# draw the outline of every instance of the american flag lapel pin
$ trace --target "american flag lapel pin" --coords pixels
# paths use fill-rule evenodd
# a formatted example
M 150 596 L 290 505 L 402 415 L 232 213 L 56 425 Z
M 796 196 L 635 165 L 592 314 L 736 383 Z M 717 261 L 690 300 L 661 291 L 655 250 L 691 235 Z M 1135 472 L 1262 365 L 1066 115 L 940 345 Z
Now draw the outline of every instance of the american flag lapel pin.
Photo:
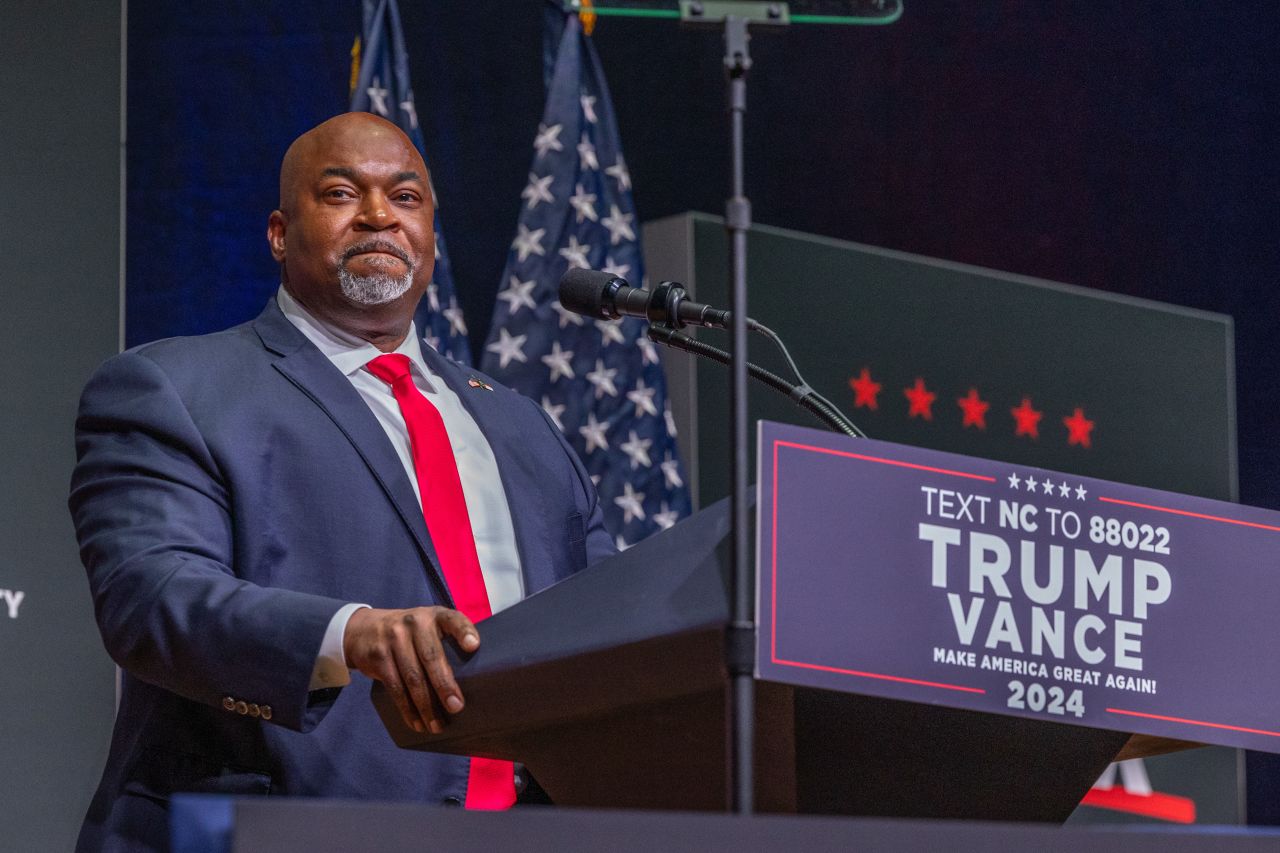
M 468 380 L 468 385 L 473 388 L 482 388 L 489 391 L 493 390 L 492 386 L 481 380 L 475 376 L 471 376 Z

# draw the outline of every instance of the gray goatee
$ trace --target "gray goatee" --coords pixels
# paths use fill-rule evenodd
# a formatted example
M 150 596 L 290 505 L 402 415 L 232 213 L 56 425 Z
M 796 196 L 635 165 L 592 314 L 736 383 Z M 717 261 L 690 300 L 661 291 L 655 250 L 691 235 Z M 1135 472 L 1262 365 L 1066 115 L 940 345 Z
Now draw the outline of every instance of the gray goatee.
M 345 252 L 338 271 L 338 279 L 343 294 L 352 301 L 364 305 L 379 305 L 395 300 L 408 291 L 412 285 L 414 266 L 403 250 L 389 242 L 378 240 L 353 246 Z M 350 271 L 346 265 L 349 260 L 359 254 L 374 251 L 386 252 L 399 258 L 406 265 L 406 272 L 399 277 L 384 273 L 377 273 L 370 275 L 358 275 Z

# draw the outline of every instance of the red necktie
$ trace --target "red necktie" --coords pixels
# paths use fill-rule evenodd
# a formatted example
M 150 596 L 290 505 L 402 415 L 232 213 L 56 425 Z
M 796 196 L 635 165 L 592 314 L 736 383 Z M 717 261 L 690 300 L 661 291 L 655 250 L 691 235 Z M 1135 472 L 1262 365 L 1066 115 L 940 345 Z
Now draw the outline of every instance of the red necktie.
M 416 388 L 412 380 L 409 357 L 401 354 L 386 354 L 373 359 L 366 366 L 372 374 L 390 385 L 406 422 L 425 521 L 456 608 L 477 623 L 490 616 L 492 612 L 479 562 L 461 483 L 450 440 L 439 412 Z M 515 803 L 513 762 L 472 757 L 465 805 L 469 809 L 506 809 Z

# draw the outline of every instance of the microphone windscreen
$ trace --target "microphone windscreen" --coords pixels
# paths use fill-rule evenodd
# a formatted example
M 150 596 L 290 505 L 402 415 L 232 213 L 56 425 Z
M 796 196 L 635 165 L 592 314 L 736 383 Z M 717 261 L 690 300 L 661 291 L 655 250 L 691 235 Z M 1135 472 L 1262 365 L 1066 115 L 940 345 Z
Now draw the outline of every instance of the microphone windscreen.
M 559 287 L 559 298 L 562 305 L 570 311 L 595 318 L 608 318 L 612 316 L 611 310 L 612 306 L 606 306 L 606 294 L 616 282 L 624 287 L 626 282 L 611 273 L 575 268 L 567 271 L 562 278 Z

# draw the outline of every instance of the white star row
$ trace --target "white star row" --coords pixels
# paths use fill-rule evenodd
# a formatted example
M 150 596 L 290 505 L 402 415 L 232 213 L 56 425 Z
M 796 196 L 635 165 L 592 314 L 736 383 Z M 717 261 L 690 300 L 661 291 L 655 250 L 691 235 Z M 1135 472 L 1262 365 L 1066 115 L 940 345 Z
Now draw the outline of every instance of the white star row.
M 547 229 L 530 229 L 520 222 L 517 234 L 510 247 L 517 251 L 518 262 L 524 262 L 530 255 L 545 256 L 546 251 L 541 242 Z M 611 245 L 616 245 L 624 239 L 635 240 L 635 235 L 630 223 L 635 214 L 624 214 L 615 205 L 611 205 L 612 215 L 600 221 L 610 230 Z M 558 254 L 567 260 L 570 268 L 590 269 L 587 253 L 591 247 L 590 243 L 580 243 L 575 235 L 570 235 L 568 245 L 558 250 Z M 604 271 L 623 277 L 630 271 L 630 266 L 617 263 L 611 256 L 607 256 Z M 593 219 L 595 212 L 593 208 L 591 212 Z
M 587 259 L 586 254 L 591 248 L 589 243 L 579 243 L 575 235 L 570 235 L 568 245 L 558 250 L 558 254 L 567 260 L 570 268 L 590 269 L 590 265 Z
M 545 257 L 545 250 L 541 243 L 547 229 L 538 229 L 530 230 L 524 223 L 519 223 L 517 235 L 510 248 L 517 250 L 518 260 L 523 262 L 532 254 Z
M 588 413 L 588 422 L 577 430 L 587 442 L 586 452 L 590 453 L 597 449 L 608 451 L 607 424 L 597 421 L 593 413 Z M 641 466 L 652 467 L 652 461 L 647 452 L 652 445 L 652 439 L 641 439 L 633 429 L 627 441 L 618 446 L 631 460 L 633 469 Z M 561 431 L 565 431 L 561 417 L 567 407 L 563 404 L 555 404 L 544 394 L 541 403 L 541 407 Z M 669 486 L 675 489 L 683 485 L 676 461 L 668 455 L 668 459 L 660 464 Z M 644 409 L 657 414 L 651 399 L 654 389 L 645 389 L 644 393 L 631 392 L 627 396 L 637 403 L 637 418 Z
M 450 336 L 467 336 L 467 331 L 462 310 L 454 296 L 450 297 L 449 307 L 439 311 L 438 292 L 438 286 L 431 282 L 427 291 L 431 309 L 439 313 L 448 320 L 450 327 Z M 430 334 L 430 329 L 422 329 L 423 338 L 434 350 L 441 351 L 442 347 L 442 342 L 439 337 Z
M 625 279 L 631 270 L 630 265 L 624 264 L 619 264 L 612 255 L 607 255 L 602 271 Z
M 631 190 L 631 182 L 630 175 L 625 163 L 623 156 L 619 153 L 616 164 L 605 169 L 606 174 L 610 175 L 618 181 L 619 185 L 622 190 Z
M 655 417 L 659 414 L 653 401 L 657 389 L 647 387 L 642 380 L 638 380 L 635 388 L 624 395 L 635 407 L 635 417 L 651 416 Z M 500 359 L 504 359 L 504 353 L 509 349 L 515 349 L 520 354 L 511 356 L 500 366 L 505 367 L 508 360 L 526 361 L 520 348 L 525 336 L 510 336 L 505 329 L 500 331 L 500 340 L 488 346 L 488 350 L 499 354 Z M 542 400 L 542 407 L 563 432 L 565 427 L 559 418 L 566 406 L 553 404 L 545 394 Z
M 1040 492 L 1045 495 L 1053 495 L 1056 490 L 1059 497 L 1070 497 L 1074 491 L 1076 499 L 1082 501 L 1086 499 L 1088 491 L 1080 484 L 1073 489 L 1065 480 L 1056 484 L 1048 477 L 1038 481 L 1030 475 L 1020 479 L 1016 472 L 1007 476 L 1010 489 L 1026 491 L 1032 493 Z
M 540 357 L 540 361 L 546 365 L 550 373 L 549 382 L 554 383 L 560 378 L 573 379 L 577 377 L 572 365 L 574 351 L 563 349 L 558 341 L 553 341 L 551 351 Z M 528 362 L 523 350 L 527 335 L 512 336 L 506 328 L 500 328 L 500 339 L 488 345 L 485 350 L 499 354 L 504 369 L 511 360 Z M 596 399 L 607 396 L 617 396 L 618 391 L 614 378 L 618 372 L 618 368 L 605 368 L 602 359 L 597 359 L 595 370 L 587 373 L 584 378 L 593 386 Z M 602 345 L 607 345 L 610 340 L 625 344 L 620 324 L 596 320 L 604 339 Z M 642 353 L 642 363 L 656 362 L 657 358 L 652 342 L 645 338 L 638 338 L 636 342 Z M 652 393 L 652 389 L 645 389 L 641 380 L 636 391 L 628 392 L 628 396 L 635 393 Z M 651 401 L 644 408 L 654 408 Z
M 549 126 L 540 122 L 533 145 L 539 158 L 544 157 L 550 151 L 563 151 L 563 143 L 559 141 L 559 135 L 564 126 L 560 124 Z
M 577 147 L 579 158 L 580 169 L 584 171 L 591 171 L 599 169 L 599 163 L 596 154 L 595 148 L 591 143 L 587 136 L 584 132 Z
M 667 502 L 663 502 L 661 511 L 653 515 L 653 520 L 661 530 L 670 529 L 678 520 L 678 514 L 671 510 Z M 619 534 L 615 539 L 615 543 L 619 551 L 626 551 L 636 543 L 629 543 Z
M 381 85 L 380 77 L 375 75 L 372 81 L 372 85 L 366 89 L 371 102 L 371 106 L 374 112 L 384 117 L 388 117 L 389 113 L 388 101 L 387 100 L 390 94 L 389 90 Z
M 610 245 L 618 245 L 623 239 L 630 240 L 635 240 L 635 234 L 630 223 L 634 218 L 634 214 L 624 213 L 615 205 L 611 204 L 611 215 L 603 218 L 599 221 L 610 231 Z
M 634 517 L 644 521 L 646 517 L 643 507 L 644 493 L 635 491 L 630 482 L 625 482 L 624 487 L 624 494 L 614 498 L 614 503 L 624 511 L 624 523 L 630 523 Z
M 587 423 L 580 427 L 578 431 L 586 441 L 586 453 L 590 454 L 596 449 L 607 451 L 609 446 L 607 436 L 605 435 L 607 424 L 598 421 L 593 412 L 589 412 Z
M 661 511 L 653 515 L 653 519 L 659 526 L 659 528 L 664 530 L 674 526 L 678 518 L 678 514 L 669 507 L 668 502 L 661 502 Z
M 648 452 L 653 443 L 652 439 L 641 439 L 635 430 L 629 430 L 629 441 L 621 443 L 619 447 L 629 458 L 632 471 L 642 466 L 647 468 L 653 466 Z
M 457 304 L 456 297 L 451 296 L 449 307 L 440 312 L 450 322 L 450 334 L 463 336 L 467 335 L 467 328 L 465 324 L 461 307 Z
M 653 341 L 646 336 L 637 338 L 636 343 L 642 352 L 642 364 L 659 364 L 659 359 L 656 348 Z
M 607 346 L 611 343 L 625 344 L 625 338 L 621 323 L 613 320 L 596 320 L 594 323 L 597 330 L 601 335 L 601 346 Z
M 607 422 L 600 422 L 592 411 L 587 414 L 587 422 L 578 428 L 578 432 L 586 442 L 585 453 L 590 454 L 596 450 L 609 451 L 609 441 L 606 434 L 608 426 Z M 629 430 L 628 441 L 619 444 L 619 448 L 628 456 L 633 470 L 642 467 L 652 467 L 652 459 L 648 453 L 654 440 L 640 438 L 635 430 Z M 678 462 L 668 450 L 659 466 L 663 472 L 667 488 L 679 488 L 683 486 L 683 481 L 680 475 Z M 561 418 L 565 408 L 564 404 L 554 404 L 545 395 L 542 400 L 542 408 L 563 432 L 563 425 Z
M 556 404 L 551 401 L 547 395 L 543 395 L 541 402 L 541 407 L 562 434 L 565 430 L 561 417 L 566 408 L 566 404 Z
M 645 520 L 646 514 L 643 505 L 645 493 L 636 491 L 630 482 L 625 482 L 623 494 L 614 498 L 612 502 L 623 511 L 623 523 L 628 524 L 633 520 Z M 658 512 L 653 513 L 652 520 L 660 530 L 666 530 L 675 525 L 679 518 L 678 514 L 672 509 L 667 501 L 662 501 Z M 620 552 L 631 548 L 635 543 L 628 543 L 620 533 L 614 540 Z M 668 462 L 663 462 L 663 470 L 667 470 L 668 465 L 674 466 L 675 462 L 668 457 Z M 599 486 L 599 478 L 593 475 L 593 480 Z M 679 483 L 679 478 L 676 474 L 676 482 Z
M 564 151 L 564 144 L 559 138 L 563 128 L 562 124 L 547 125 L 540 122 L 533 145 L 539 160 L 552 151 Z M 579 158 L 580 168 L 587 171 L 600 169 L 596 150 L 584 131 L 576 147 Z M 619 154 L 616 163 L 603 171 L 617 180 L 621 190 L 626 191 L 631 189 L 630 175 L 623 156 Z M 585 98 L 583 104 L 590 122 L 594 123 L 594 113 L 588 106 Z M 379 89 L 381 100 L 377 102 L 385 110 L 386 89 Z M 372 99 L 374 89 L 369 90 Z M 414 116 L 416 127 L 416 112 Z
M 501 369 L 505 369 L 512 360 L 527 363 L 527 358 L 523 350 L 523 346 L 527 338 L 526 334 L 513 336 L 505 327 L 499 329 L 499 340 L 486 346 L 486 351 L 492 352 L 498 355 Z
M 375 75 L 366 91 L 370 99 L 372 111 L 385 118 L 390 118 L 390 109 L 388 103 L 390 91 L 381 84 L 380 77 Z M 411 128 L 418 128 L 418 121 L 413 92 L 409 89 L 406 100 L 398 103 L 399 108 L 407 114 Z
M 646 387 L 642 378 L 638 379 L 634 389 L 626 393 L 627 399 L 635 405 L 635 417 L 641 417 L 645 415 L 657 416 L 658 412 L 652 400 L 657 389 Z
M 617 396 L 618 391 L 614 379 L 619 370 L 615 368 L 605 368 L 602 359 L 597 359 L 595 370 L 585 374 L 585 378 L 594 388 L 594 395 L 597 400 L 606 395 L 611 396 Z
M 581 224 L 586 218 L 594 222 L 599 220 L 594 204 L 597 198 L 595 194 L 587 193 L 581 183 L 577 183 L 575 190 L 575 194 L 568 199 L 576 214 L 576 221 Z
M 539 359 L 549 368 L 550 372 L 549 382 L 554 383 L 562 376 L 568 379 L 576 378 L 570 361 L 574 355 L 573 351 L 566 351 L 561 348 L 559 341 L 553 341 L 551 351 Z
M 521 197 L 527 201 L 526 209 L 533 210 L 541 203 L 554 203 L 554 197 L 550 190 L 550 185 L 554 179 L 554 174 L 550 174 L 540 177 L 530 171 L 528 178 L 528 183 L 521 193 Z
M 536 279 L 521 282 L 515 275 L 509 277 L 509 286 L 498 293 L 497 299 L 507 302 L 510 315 L 514 316 L 523 308 L 536 309 L 536 303 L 531 293 L 536 285 Z

